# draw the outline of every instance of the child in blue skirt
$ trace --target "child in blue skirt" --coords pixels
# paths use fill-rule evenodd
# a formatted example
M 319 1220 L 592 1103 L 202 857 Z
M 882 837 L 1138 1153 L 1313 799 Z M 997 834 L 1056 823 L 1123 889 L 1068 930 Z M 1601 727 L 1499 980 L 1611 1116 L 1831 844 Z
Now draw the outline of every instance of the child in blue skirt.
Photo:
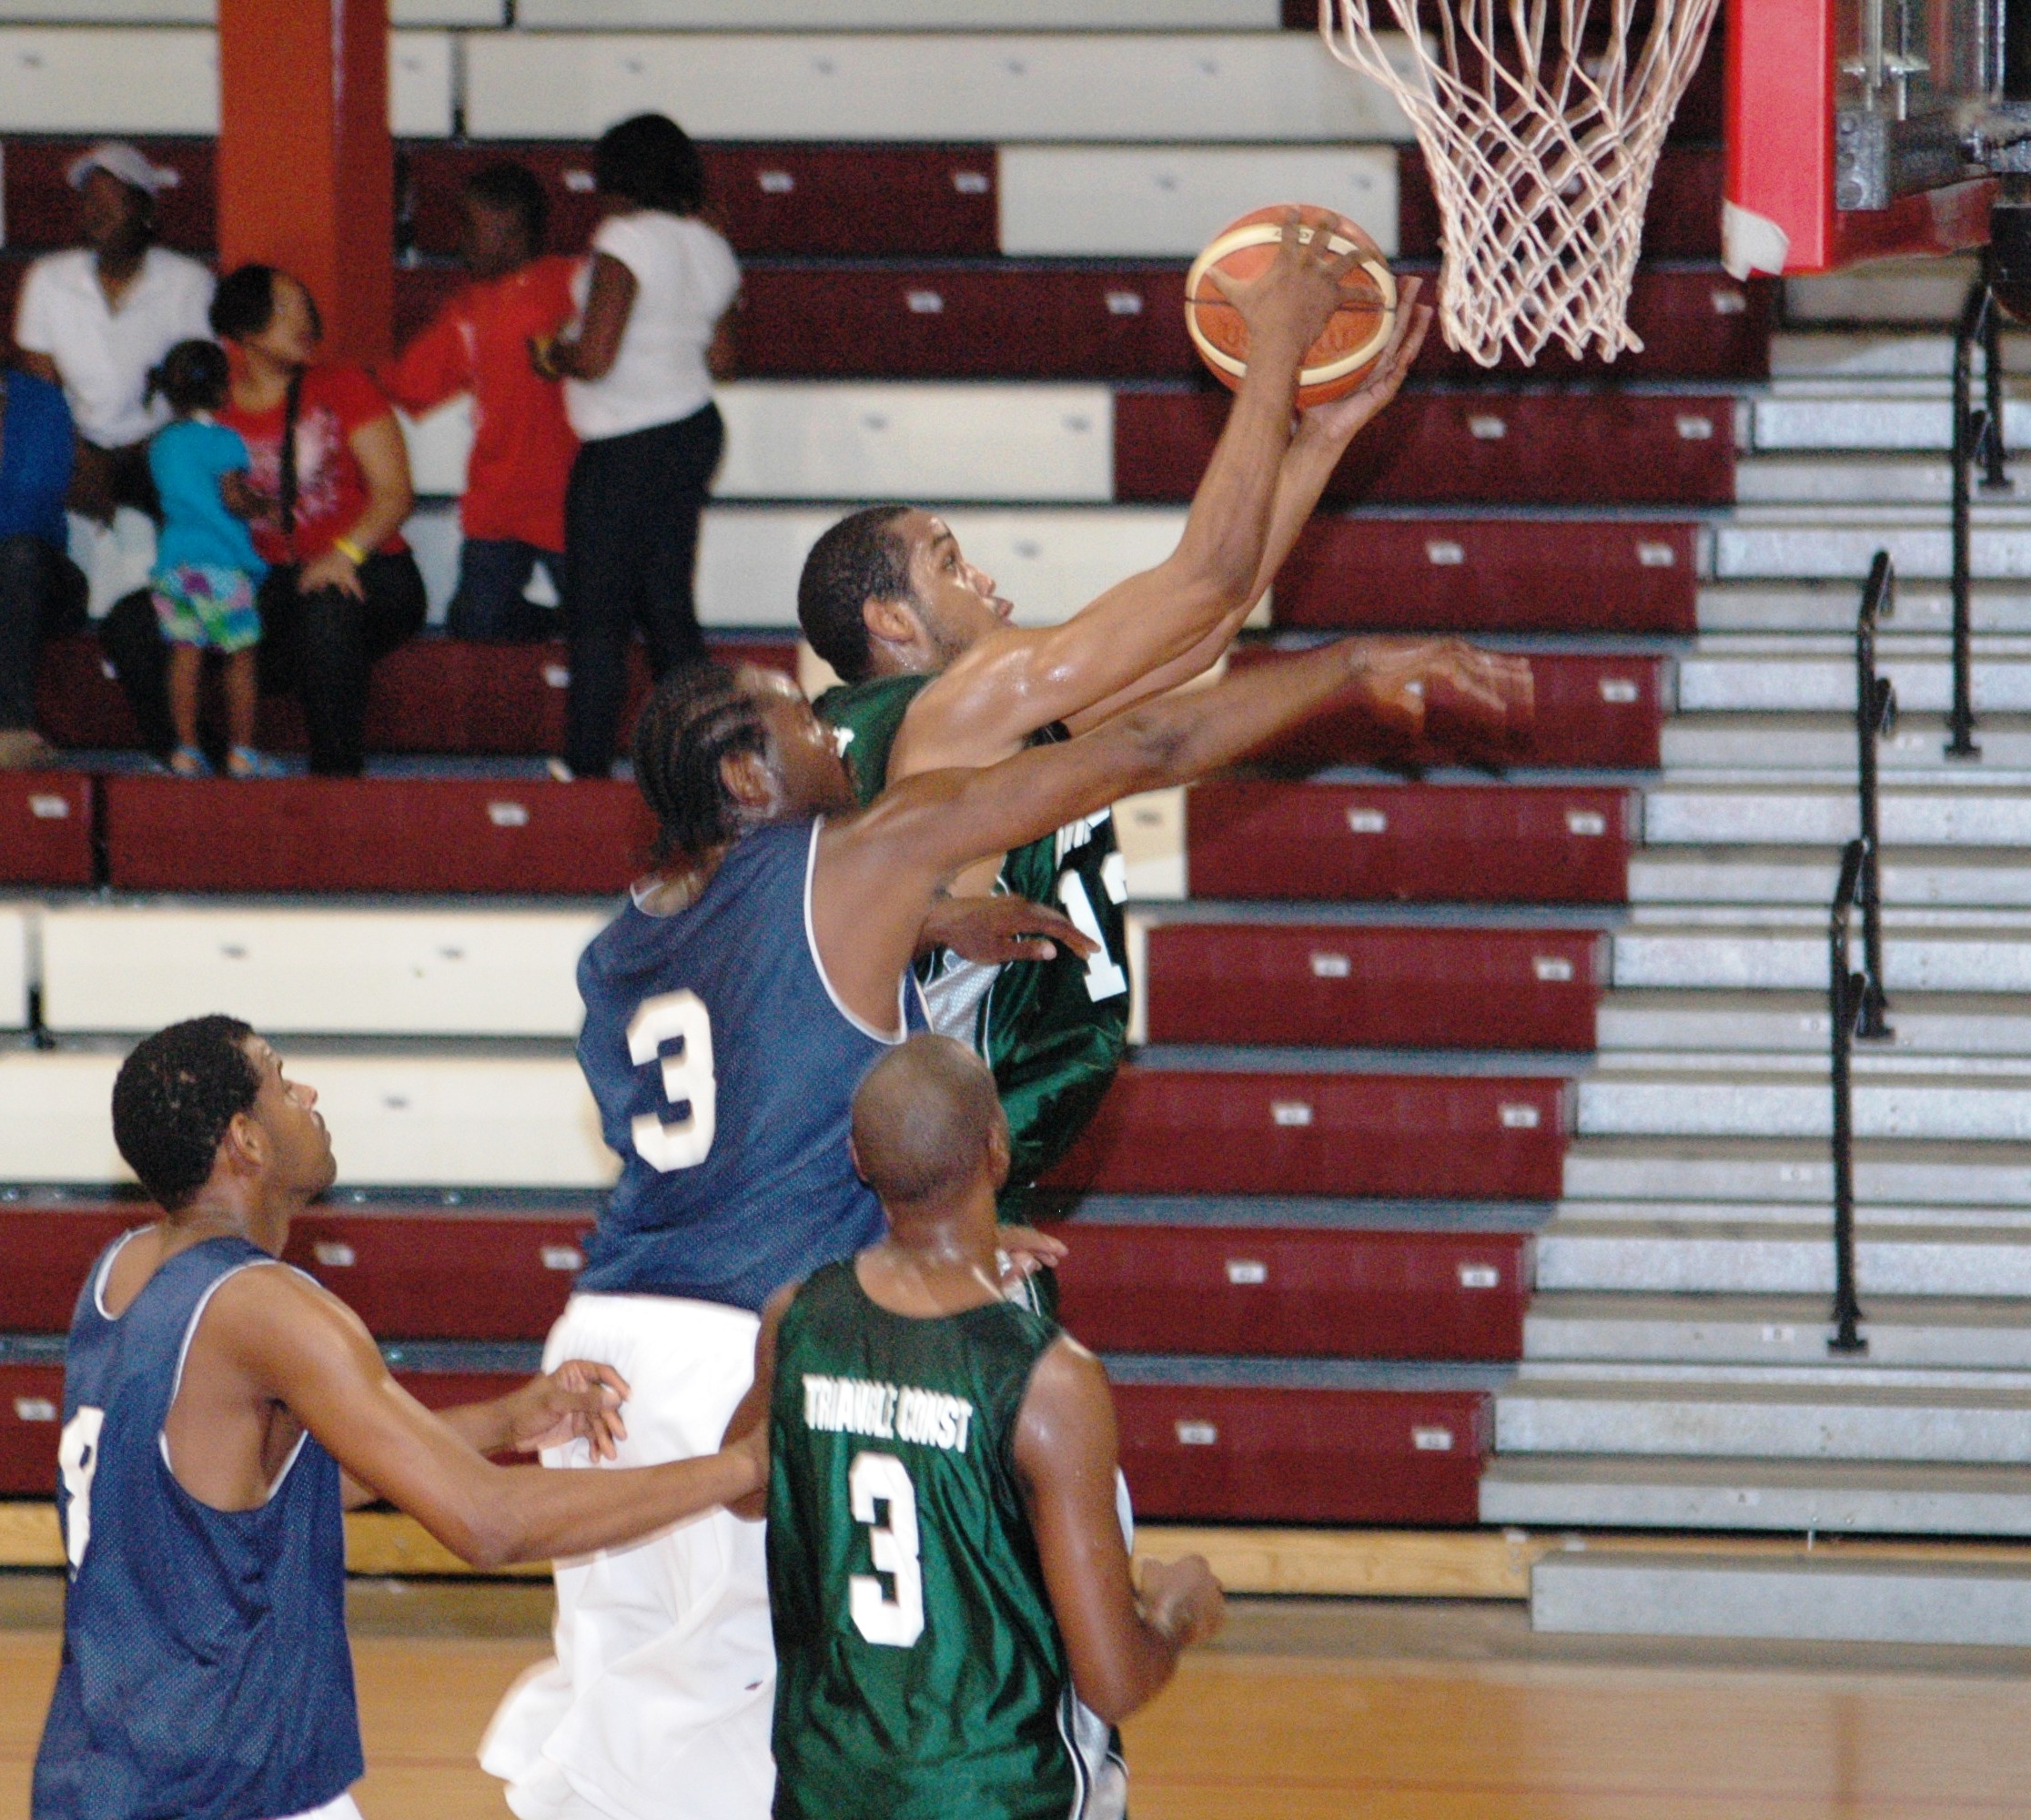
M 212 768 L 197 743 L 198 694 L 205 650 L 222 653 L 230 747 L 226 768 L 235 777 L 279 776 L 282 767 L 253 747 L 258 693 L 255 651 L 262 634 L 256 592 L 268 566 L 257 554 L 245 521 L 258 512 L 261 502 L 248 482 L 248 451 L 239 433 L 215 421 L 227 397 L 229 376 L 226 352 L 215 342 L 193 339 L 173 346 L 151 378 L 151 389 L 164 396 L 176 416 L 150 443 L 149 460 L 164 518 L 150 589 L 168 652 L 167 694 L 178 744 L 170 760 L 170 770 L 186 778 L 208 775 Z

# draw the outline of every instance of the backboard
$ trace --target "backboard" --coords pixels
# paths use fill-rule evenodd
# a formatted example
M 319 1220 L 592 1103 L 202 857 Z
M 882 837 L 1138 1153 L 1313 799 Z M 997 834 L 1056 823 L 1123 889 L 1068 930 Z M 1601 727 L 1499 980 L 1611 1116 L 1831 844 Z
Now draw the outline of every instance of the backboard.
M 1726 28 L 1726 196 L 1723 256 L 1734 273 L 1818 273 L 1874 258 L 1948 253 L 1986 242 L 1998 172 L 2009 172 L 2031 147 L 2031 111 L 2011 96 L 2031 95 L 2031 61 L 2020 38 L 2031 34 L 2031 0 L 1729 0 Z M 2026 16 L 2015 33 L 2007 17 L 2011 5 Z

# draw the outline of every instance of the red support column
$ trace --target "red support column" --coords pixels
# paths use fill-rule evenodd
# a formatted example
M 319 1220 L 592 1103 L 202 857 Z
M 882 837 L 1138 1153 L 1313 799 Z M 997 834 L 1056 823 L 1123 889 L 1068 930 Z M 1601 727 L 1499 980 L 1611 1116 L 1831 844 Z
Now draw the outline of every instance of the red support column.
M 392 308 L 393 156 L 389 121 L 387 0 L 218 0 L 218 35 L 221 109 L 217 165 L 218 238 L 221 271 L 255 260 L 285 268 L 307 285 L 323 317 L 328 357 L 360 361 L 382 359 L 390 352 Z

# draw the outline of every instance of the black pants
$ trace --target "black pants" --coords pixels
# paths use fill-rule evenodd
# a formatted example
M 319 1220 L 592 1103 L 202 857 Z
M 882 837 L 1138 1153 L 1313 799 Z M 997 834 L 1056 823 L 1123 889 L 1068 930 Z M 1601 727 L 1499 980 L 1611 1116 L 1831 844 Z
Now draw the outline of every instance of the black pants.
M 87 588 L 85 576 L 64 554 L 33 535 L 17 534 L 0 539 L 0 731 L 16 731 L 33 727 L 35 670 L 42 643 L 48 638 L 83 630 L 86 623 Z
M 693 577 L 700 517 L 723 443 L 723 425 L 715 406 L 710 404 L 682 421 L 582 444 L 573 464 L 566 501 L 565 600 L 569 617 L 571 685 L 568 702 L 566 761 L 577 776 L 603 778 L 611 769 L 625 693 L 627 652 L 632 628 L 641 625 L 654 676 L 705 655 L 693 601 Z
M 427 603 L 424 584 L 412 555 L 371 554 L 359 571 L 367 598 L 360 602 L 333 588 L 302 595 L 294 567 L 270 570 L 257 596 L 263 628 L 257 662 L 263 693 L 299 693 L 310 744 L 310 768 L 315 774 L 358 775 L 364 767 L 363 731 L 371 664 L 414 635 L 424 623 Z M 149 594 L 139 591 L 117 601 L 101 626 L 101 639 L 150 751 L 164 757 L 177 743 L 167 695 L 167 654 Z

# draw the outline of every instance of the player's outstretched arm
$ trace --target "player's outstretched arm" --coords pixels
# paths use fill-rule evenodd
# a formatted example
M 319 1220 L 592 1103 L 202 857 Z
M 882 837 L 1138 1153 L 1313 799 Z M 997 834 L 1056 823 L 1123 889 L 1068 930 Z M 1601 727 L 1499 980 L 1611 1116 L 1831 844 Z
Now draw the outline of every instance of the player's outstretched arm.
M 803 1283 L 799 1279 L 777 1289 L 763 1307 L 757 1336 L 754 1371 L 750 1386 L 730 1418 L 722 1445 L 730 1448 L 742 1443 L 759 1446 L 764 1465 L 762 1483 L 747 1497 L 727 1502 L 729 1512 L 746 1521 L 762 1521 L 768 1512 L 769 1426 L 779 1330 L 783 1316 Z
M 1200 1558 L 1147 1570 L 1144 1597 L 1138 1601 L 1116 1505 L 1117 1437 L 1113 1403 L 1104 1372 L 1094 1356 L 1066 1337 L 1043 1355 L 1035 1369 L 1018 1416 L 1015 1452 L 1046 1585 L 1080 1699 L 1105 1721 L 1118 1724 L 1153 1698 L 1167 1684 L 1182 1650 L 1217 1632 L 1224 1613 L 1220 1588 Z
M 752 1491 L 763 1478 L 766 1461 L 752 1442 L 694 1460 L 645 1468 L 586 1472 L 495 1466 L 394 1381 L 364 1325 L 340 1300 L 291 1271 L 259 1269 L 241 1272 L 221 1288 L 206 1316 L 211 1345 L 256 1388 L 288 1409 L 354 1481 L 414 1515 L 437 1540 L 466 1561 L 483 1567 L 586 1552 L 621 1543 Z
M 833 988 L 855 1016 L 879 1029 L 894 1023 L 896 979 L 912 957 L 932 895 L 946 879 L 978 859 L 1007 851 L 1133 794 L 1183 784 L 1243 756 L 1369 672 L 1371 659 L 1360 642 L 1347 641 L 1232 675 L 1214 686 L 1142 705 L 1076 739 L 1023 750 L 992 767 L 925 773 L 897 783 L 862 814 L 824 824 L 813 878 L 811 918 L 818 953 Z M 1406 717 L 1420 713 L 1420 697 L 1408 694 L 1398 705 Z
M 1166 561 L 1116 585 L 1059 627 L 995 631 L 963 653 L 912 703 L 891 755 L 891 779 L 937 767 L 992 763 L 1046 725 L 1069 719 L 1121 693 L 1149 672 L 1183 658 L 1254 597 L 1286 450 L 1291 440 L 1298 366 L 1339 301 L 1339 279 L 1357 257 L 1332 258 L 1320 240 L 1300 245 L 1293 210 L 1276 262 L 1247 287 L 1226 287 L 1248 325 L 1249 368 L 1194 499 L 1179 544 Z
M 1362 384 L 1348 396 L 1303 411 L 1280 463 L 1263 555 L 1248 592 L 1189 652 L 1145 673 L 1118 693 L 1066 719 L 1074 733 L 1086 731 L 1135 704 L 1184 684 L 1207 672 L 1228 648 L 1270 587 L 1315 510 L 1321 494 L 1354 438 L 1393 400 L 1421 349 L 1432 317 L 1431 306 L 1419 303 L 1423 281 L 1412 276 L 1400 281 L 1396 325 L 1391 342 Z

